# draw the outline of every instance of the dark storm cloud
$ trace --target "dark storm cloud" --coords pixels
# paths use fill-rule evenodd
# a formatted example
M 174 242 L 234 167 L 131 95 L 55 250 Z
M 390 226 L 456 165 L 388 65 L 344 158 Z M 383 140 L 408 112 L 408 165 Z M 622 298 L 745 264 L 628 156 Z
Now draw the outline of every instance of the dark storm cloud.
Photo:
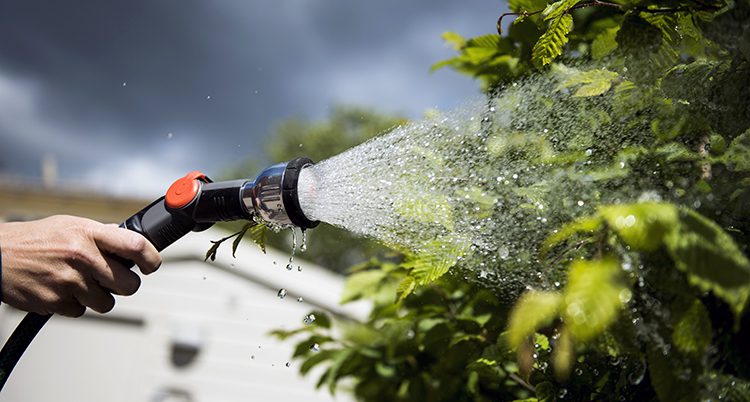
M 428 74 L 430 64 L 451 54 L 438 37 L 443 30 L 454 30 L 469 35 L 489 32 L 502 6 L 493 1 L 345 1 L 341 0 L 103 1 L 0 1 L 0 159 L 8 172 L 36 175 L 39 158 L 45 153 L 56 153 L 64 177 L 91 180 L 94 184 L 117 183 L 114 189 L 162 189 L 176 173 L 195 168 L 215 171 L 248 155 L 260 156 L 261 144 L 275 121 L 294 115 L 321 117 L 333 103 L 357 103 L 416 116 L 430 106 L 452 107 L 476 92 L 476 84 L 449 71 Z M 135 184 L 143 174 L 150 175 L 149 185 Z

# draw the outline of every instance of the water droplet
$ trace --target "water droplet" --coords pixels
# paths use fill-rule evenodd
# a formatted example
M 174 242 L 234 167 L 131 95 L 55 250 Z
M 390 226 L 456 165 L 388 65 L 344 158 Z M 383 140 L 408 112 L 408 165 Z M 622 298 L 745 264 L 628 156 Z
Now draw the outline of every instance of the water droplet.
M 591 149 L 586 149 L 585 154 L 587 156 L 591 156 L 593 154 L 593 150 Z
M 306 315 L 303 319 L 303 321 L 305 325 L 309 325 L 313 323 L 314 322 L 316 318 L 314 314 L 311 313 L 311 314 Z
M 584 201 L 580 200 L 578 200 L 577 203 L 578 206 L 582 206 L 584 205 Z
M 208 94 L 206 97 L 207 100 L 210 100 L 211 98 L 210 94 L 209 96 Z
M 568 392 L 566 388 L 563 388 L 559 390 L 558 396 L 561 400 L 563 398 L 567 395 L 567 391 Z
M 583 374 L 583 370 L 580 368 L 576 368 L 575 370 L 575 374 L 578 376 L 582 375 Z
M 319 344 L 317 343 L 315 343 L 310 346 L 310 350 L 313 352 L 319 352 L 320 350 Z
M 286 367 L 290 367 L 291 365 L 291 363 L 290 362 L 286 362 L 285 365 Z
M 302 239 L 300 247 L 300 252 L 305 252 L 307 249 L 307 234 L 306 236 L 307 231 L 303 229 L 302 231 L 301 229 L 302 235 Z
M 250 357 L 252 361 L 253 360 L 255 359 L 255 355 L 251 355 Z
M 278 290 L 277 296 L 278 298 L 283 299 L 286 297 L 287 293 L 286 289 L 282 288 Z
M 628 374 L 627 379 L 631 384 L 636 385 L 640 383 L 644 379 L 646 368 L 645 362 L 635 363 L 633 370 Z
M 286 266 L 286 268 L 289 272 L 290 271 L 294 268 L 293 267 L 291 260 Z
M 509 251 L 508 247 L 504 246 L 501 246 L 498 250 L 498 256 L 503 260 L 508 258 L 509 256 Z
M 126 87 L 127 86 L 127 82 L 122 82 L 122 87 Z
M 302 298 L 301 296 L 297 298 L 297 302 L 302 303 L 303 301 L 303 296 Z
M 297 270 L 298 272 L 302 272 L 302 268 L 301 266 L 297 266 Z

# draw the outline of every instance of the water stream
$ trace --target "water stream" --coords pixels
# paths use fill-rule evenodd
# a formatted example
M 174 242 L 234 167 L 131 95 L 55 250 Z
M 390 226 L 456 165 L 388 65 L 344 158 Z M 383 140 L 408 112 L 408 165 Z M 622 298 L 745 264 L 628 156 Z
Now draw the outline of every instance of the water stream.
M 634 162 L 633 152 L 650 145 L 654 138 L 645 115 L 642 122 L 612 117 L 622 115 L 609 94 L 588 98 L 577 98 L 559 85 L 575 69 L 562 69 L 553 73 L 509 86 L 494 97 L 470 103 L 449 112 L 430 111 L 422 120 L 397 127 L 387 133 L 302 171 L 299 180 L 299 200 L 306 216 L 379 240 L 391 246 L 413 252 L 434 252 L 435 247 L 461 249 L 456 259 L 465 276 L 496 285 L 510 284 L 537 287 L 552 287 L 559 277 L 538 262 L 538 249 L 542 241 L 564 223 L 584 214 L 590 214 L 599 204 L 665 199 L 691 203 L 700 200 L 687 190 L 692 184 L 686 180 L 678 183 L 666 182 L 661 175 L 662 166 L 655 162 Z

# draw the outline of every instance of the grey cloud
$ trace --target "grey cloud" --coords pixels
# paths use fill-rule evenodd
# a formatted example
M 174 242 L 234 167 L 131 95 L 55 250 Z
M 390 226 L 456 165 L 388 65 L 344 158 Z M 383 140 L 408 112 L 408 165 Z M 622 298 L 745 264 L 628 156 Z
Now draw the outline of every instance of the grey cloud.
M 41 153 L 56 152 L 60 161 L 63 177 L 84 179 L 100 186 L 104 176 L 129 177 L 131 170 L 155 169 L 154 177 L 197 168 L 216 171 L 249 155 L 261 157 L 261 144 L 275 121 L 294 115 L 321 117 L 333 103 L 361 103 L 418 117 L 427 106 L 450 107 L 477 93 L 475 82 L 448 71 L 428 74 L 430 64 L 453 53 L 439 39 L 440 32 L 451 29 L 470 36 L 490 32 L 502 5 L 488 0 L 466 2 L 442 0 L 358 2 L 337 0 L 220 0 L 208 2 L 179 0 L 85 1 L 0 0 L 0 79 L 11 80 L 14 93 L 0 94 L 0 147 L 0 159 L 10 173 L 35 174 Z

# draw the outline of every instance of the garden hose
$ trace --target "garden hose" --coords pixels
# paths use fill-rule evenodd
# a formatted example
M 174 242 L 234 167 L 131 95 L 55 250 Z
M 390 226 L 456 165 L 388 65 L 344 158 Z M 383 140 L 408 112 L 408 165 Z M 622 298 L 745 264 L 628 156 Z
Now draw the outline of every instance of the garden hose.
M 302 169 L 313 164 L 309 158 L 299 157 L 288 162 L 274 165 L 264 170 L 253 180 L 242 179 L 233 181 L 213 182 L 201 172 L 194 171 L 175 181 L 163 196 L 126 220 L 119 226 L 139 233 L 151 242 L 157 250 L 161 251 L 191 231 L 204 231 L 216 222 L 237 220 L 262 221 L 276 227 L 298 227 L 305 229 L 316 227 L 319 222 L 309 220 L 303 213 L 298 200 L 297 189 L 299 174 Z M 14 331 L 0 352 L 0 392 L 4 386 L 13 369 L 31 342 L 52 315 L 28 313 Z M 134 262 L 114 257 L 129 269 Z

